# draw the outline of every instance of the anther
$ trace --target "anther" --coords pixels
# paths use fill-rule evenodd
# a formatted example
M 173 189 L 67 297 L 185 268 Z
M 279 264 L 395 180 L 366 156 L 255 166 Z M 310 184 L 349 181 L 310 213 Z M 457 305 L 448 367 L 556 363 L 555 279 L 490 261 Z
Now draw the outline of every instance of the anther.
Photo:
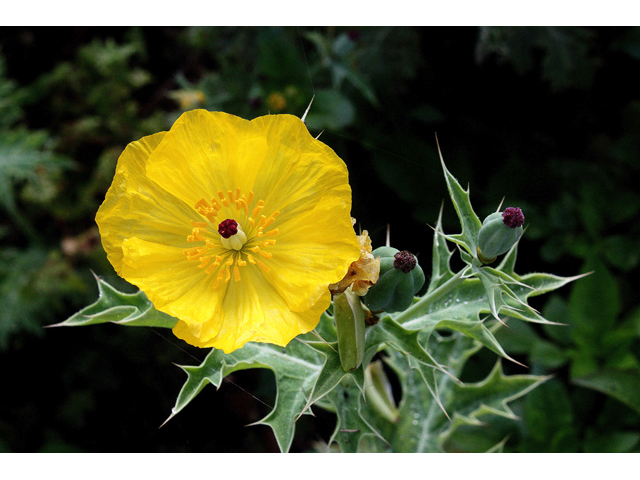
M 251 215 L 254 219 L 259 215 L 261 211 L 264 207 L 264 201 L 262 200 L 260 200 L 257 204 L 255 208 L 252 210 L 252 214 Z
M 271 214 L 271 215 L 265 222 L 263 225 L 264 228 L 266 228 L 274 222 L 276 217 L 281 213 L 278 211 L 276 211 Z
M 198 266 L 199 268 L 203 268 L 207 266 L 211 260 L 211 256 L 201 256 L 200 259 L 200 263 Z
M 225 196 L 224 192 L 220 191 L 218 191 L 218 195 L 223 206 L 227 207 L 229 206 L 229 202 L 227 198 Z
M 215 262 L 211 264 L 205 269 L 206 274 L 210 275 L 219 265 L 220 264 Z
M 218 287 L 223 279 L 223 273 L 221 269 L 218 274 L 215 282 L 212 288 L 215 289 Z

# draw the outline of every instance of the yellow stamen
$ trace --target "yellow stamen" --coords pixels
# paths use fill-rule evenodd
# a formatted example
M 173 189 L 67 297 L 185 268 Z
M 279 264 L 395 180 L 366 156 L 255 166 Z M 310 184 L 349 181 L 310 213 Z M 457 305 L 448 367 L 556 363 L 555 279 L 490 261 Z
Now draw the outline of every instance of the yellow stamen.
M 262 250 L 258 252 L 263 258 L 268 259 L 272 258 L 272 253 L 264 251 L 263 252 Z
M 278 211 L 274 211 L 271 215 L 266 221 L 263 226 L 265 228 L 266 228 L 274 222 L 276 217 L 281 213 Z
M 225 269 L 224 271 L 225 279 L 224 277 L 224 282 L 227 283 L 230 279 L 231 276 L 230 273 L 229 269 Z
M 248 215 L 248 206 L 246 202 L 245 198 L 240 198 L 242 199 L 237 200 L 236 205 L 237 210 L 239 210 L 243 209 L 246 215 L 247 213 Z
M 274 236 L 278 234 L 279 232 L 279 230 L 277 228 L 275 229 L 270 230 L 265 233 L 266 236 Z
M 247 261 L 252 264 L 256 264 L 256 260 L 254 258 L 251 254 L 247 254 Z
M 208 202 L 203 198 L 202 198 L 196 202 L 195 207 L 196 209 L 201 208 L 209 208 L 212 206 L 208 204 Z
M 257 204 L 255 208 L 252 210 L 252 214 L 251 215 L 254 219 L 259 215 L 261 211 L 264 207 L 264 201 L 262 200 L 260 200 Z
M 229 206 L 229 202 L 227 198 L 225 197 L 224 193 L 220 190 L 219 192 L 218 190 L 218 195 L 223 206 L 227 207 Z
M 223 273 L 221 269 L 218 274 L 215 282 L 212 288 L 215 289 L 219 286 L 223 278 Z
M 266 273 L 270 272 L 269 266 L 268 268 L 262 261 L 258 260 L 257 259 L 256 263 L 258 266 L 260 268 Z
M 246 261 L 242 260 L 243 259 L 238 258 L 237 263 L 237 265 L 241 267 L 246 265 Z
M 183 252 L 187 257 L 196 255 L 198 254 L 201 247 L 194 247 L 187 249 L 183 250 Z
M 211 256 L 201 256 L 200 259 L 200 263 L 198 266 L 198 268 L 203 268 L 207 266 L 211 260 Z
M 233 268 L 234 274 L 234 279 L 236 282 L 240 281 L 241 277 L 240 276 L 240 271 L 238 266 L 236 264 Z
M 219 265 L 218 263 L 214 262 L 207 267 L 205 271 L 208 275 L 212 273 Z M 220 276 L 220 273 L 219 274 Z

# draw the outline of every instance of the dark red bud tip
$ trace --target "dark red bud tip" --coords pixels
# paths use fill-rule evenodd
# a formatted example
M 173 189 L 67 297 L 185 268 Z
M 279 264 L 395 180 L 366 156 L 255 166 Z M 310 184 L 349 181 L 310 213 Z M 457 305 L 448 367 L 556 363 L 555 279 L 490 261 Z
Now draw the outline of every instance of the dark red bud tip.
M 516 228 L 522 226 L 524 223 L 525 218 L 523 214 L 521 209 L 517 207 L 510 207 L 506 208 L 502 215 L 504 224 L 511 228 Z
M 400 251 L 394 255 L 394 268 L 400 270 L 404 273 L 408 273 L 412 271 L 415 267 L 417 262 L 414 255 L 407 251 Z
M 229 238 L 237 233 L 238 229 L 238 224 L 235 220 L 231 219 L 226 219 L 219 224 L 218 229 L 219 234 L 225 239 Z

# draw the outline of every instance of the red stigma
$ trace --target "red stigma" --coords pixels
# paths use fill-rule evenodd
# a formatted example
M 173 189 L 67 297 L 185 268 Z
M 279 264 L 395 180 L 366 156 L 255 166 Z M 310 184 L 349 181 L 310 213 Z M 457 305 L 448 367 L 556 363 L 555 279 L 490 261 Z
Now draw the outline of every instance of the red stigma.
M 404 273 L 408 273 L 412 271 L 415 267 L 417 263 L 415 256 L 411 253 L 407 251 L 400 251 L 394 255 L 394 262 L 393 264 L 394 268 L 401 270 Z
M 238 230 L 238 224 L 235 220 L 231 219 L 227 219 L 223 221 L 218 225 L 218 231 L 221 236 L 226 239 L 236 234 Z
M 522 226 L 524 223 L 525 218 L 520 208 L 516 207 L 510 207 L 506 208 L 502 215 L 504 224 L 511 228 L 516 228 Z

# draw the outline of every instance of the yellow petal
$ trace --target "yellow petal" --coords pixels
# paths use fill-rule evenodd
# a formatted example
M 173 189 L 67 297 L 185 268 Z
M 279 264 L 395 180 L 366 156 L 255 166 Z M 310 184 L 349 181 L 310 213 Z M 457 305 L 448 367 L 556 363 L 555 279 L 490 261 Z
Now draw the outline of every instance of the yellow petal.
M 128 145 L 118 160 L 114 179 L 106 195 L 105 200 L 97 212 L 96 219 L 105 251 L 116 272 L 121 273 L 123 255 L 122 248 L 123 241 L 128 238 L 136 237 L 148 240 L 154 240 L 167 245 L 183 245 L 190 230 L 189 220 L 192 210 L 186 205 L 147 178 L 145 171 L 148 158 L 166 134 L 162 132 L 141 139 Z
M 201 198 L 210 198 L 215 196 L 219 190 L 225 191 L 239 187 L 244 193 L 252 190 L 262 163 L 266 160 L 266 141 L 264 135 L 252 122 L 221 112 L 209 112 L 205 110 L 193 110 L 180 116 L 153 153 L 147 167 L 147 174 L 150 179 L 189 205 L 193 205 Z
M 176 325 L 173 330 L 176 336 L 195 346 L 221 349 L 228 353 L 243 346 L 248 341 L 265 342 L 285 346 L 297 335 L 310 331 L 317 326 L 321 314 L 330 305 L 330 295 L 328 291 L 309 309 L 303 312 L 291 312 L 284 301 L 270 285 L 262 279 L 257 271 L 251 270 L 242 273 L 245 281 L 240 289 L 239 285 L 230 284 L 221 309 L 216 309 L 209 320 L 201 325 L 180 321 Z
M 226 283 L 213 290 L 214 278 L 196 267 L 193 261 L 188 260 L 180 248 L 150 242 L 134 237 L 123 242 L 124 261 L 122 266 L 121 275 L 131 283 L 142 289 L 157 309 L 191 323 L 202 323 L 210 319 L 214 310 L 220 308 L 226 291 Z
M 351 263 L 359 258 L 360 252 L 349 214 L 350 207 L 342 198 L 334 197 L 321 197 L 313 210 L 293 216 L 289 216 L 279 227 L 278 242 L 268 250 L 274 255 L 269 261 L 270 271 L 263 274 L 287 302 L 290 308 L 295 311 L 303 311 L 311 307 L 315 302 L 327 289 L 328 285 L 340 281 L 345 275 Z

